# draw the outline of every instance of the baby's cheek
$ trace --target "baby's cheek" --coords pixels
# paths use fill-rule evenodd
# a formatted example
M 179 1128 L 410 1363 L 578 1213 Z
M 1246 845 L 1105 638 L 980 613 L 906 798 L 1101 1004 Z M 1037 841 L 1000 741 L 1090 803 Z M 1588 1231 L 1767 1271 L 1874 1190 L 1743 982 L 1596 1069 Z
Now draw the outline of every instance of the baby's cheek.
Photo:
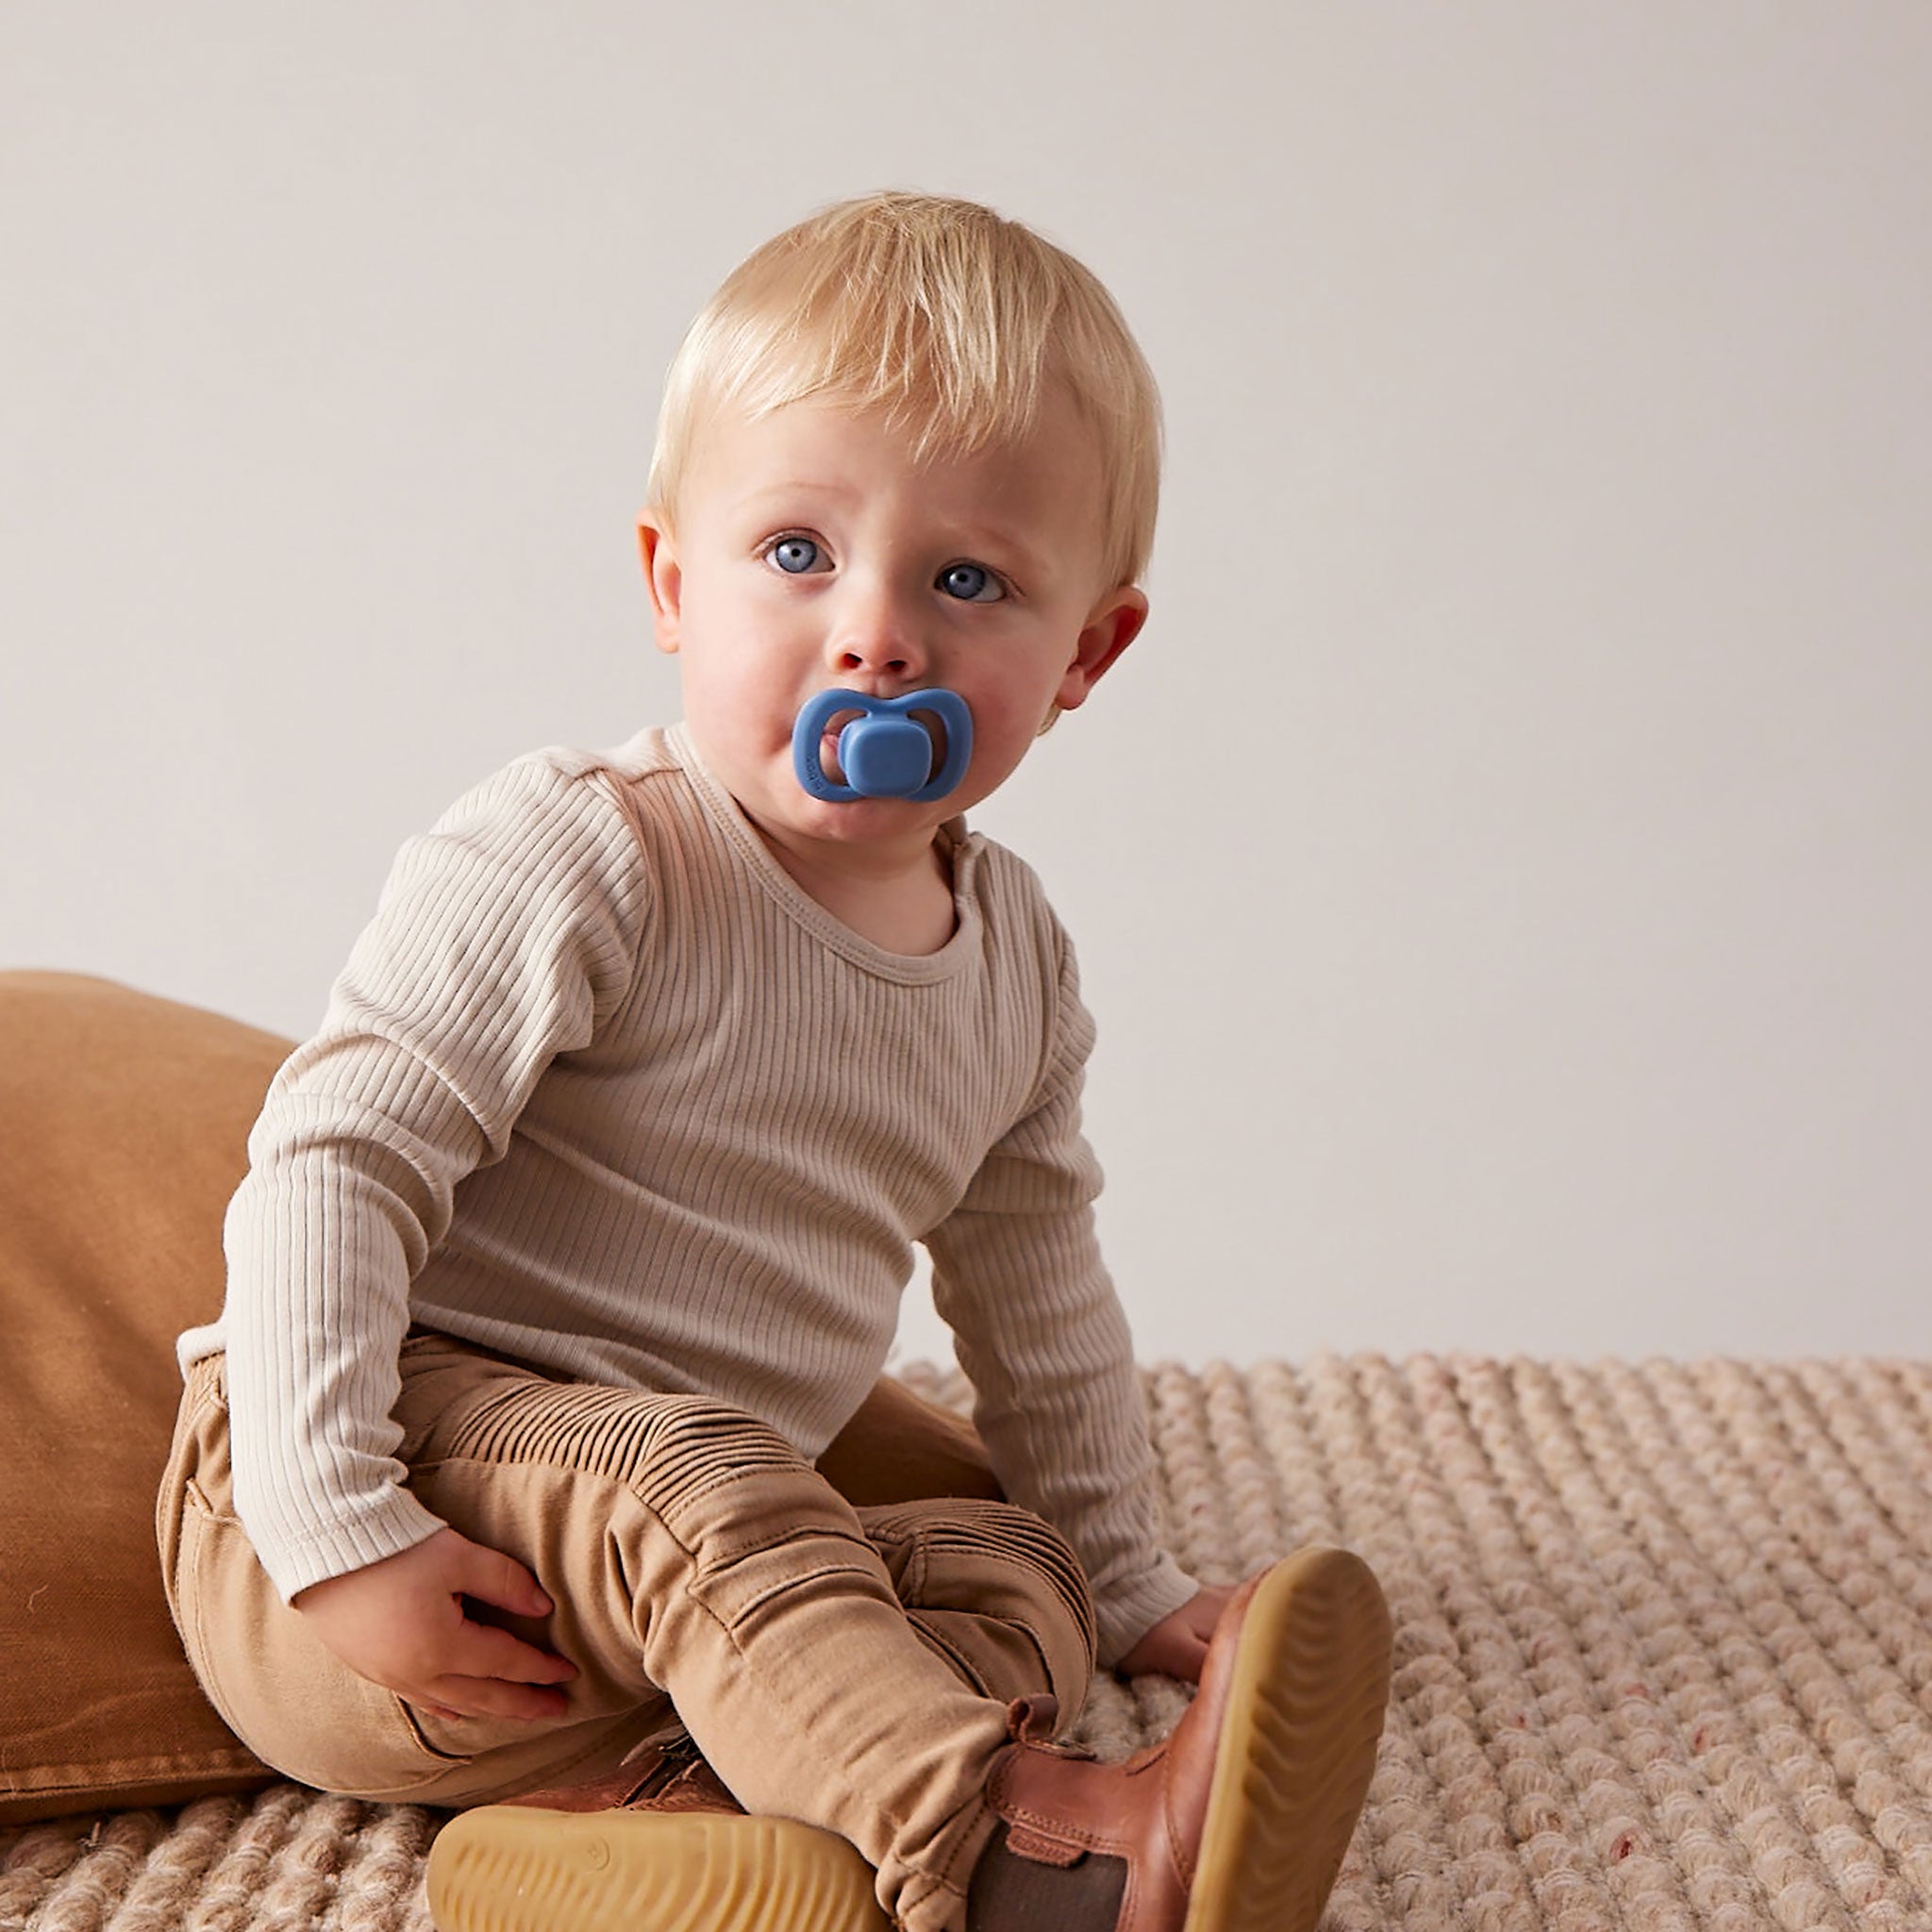
M 985 720 L 975 742 L 974 771 L 982 770 L 982 751 L 986 761 L 985 769 L 997 768 L 1002 775 L 1018 765 L 1036 742 L 1052 708 L 1050 697 L 1034 706 L 1003 703 Z

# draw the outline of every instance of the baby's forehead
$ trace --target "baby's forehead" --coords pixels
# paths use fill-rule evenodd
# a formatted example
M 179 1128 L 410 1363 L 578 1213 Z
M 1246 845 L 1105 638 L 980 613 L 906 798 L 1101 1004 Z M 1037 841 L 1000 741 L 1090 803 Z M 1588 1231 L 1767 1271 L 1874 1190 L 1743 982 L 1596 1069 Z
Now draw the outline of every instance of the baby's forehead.
M 693 441 L 689 483 L 715 508 L 752 517 L 768 508 L 783 515 L 788 505 L 820 506 L 841 512 L 901 505 L 948 520 L 997 525 L 1037 518 L 1057 496 L 1091 494 L 1100 480 L 1098 444 L 1074 423 L 1045 417 L 1023 434 L 989 435 L 984 426 L 932 425 L 884 407 L 826 396 L 793 401 L 774 409 L 721 411 Z
M 1099 433 L 1071 394 L 1055 385 L 1027 409 L 1002 415 L 949 408 L 943 397 L 902 396 L 883 400 L 829 390 L 767 403 L 722 397 L 694 416 L 690 444 L 692 458 L 719 467 L 754 467 L 774 461 L 808 471 L 818 461 L 828 473 L 843 470 L 854 455 L 881 454 L 912 470 L 939 470 L 965 465 L 1021 464 L 1048 452 L 1047 444 L 1099 448 Z

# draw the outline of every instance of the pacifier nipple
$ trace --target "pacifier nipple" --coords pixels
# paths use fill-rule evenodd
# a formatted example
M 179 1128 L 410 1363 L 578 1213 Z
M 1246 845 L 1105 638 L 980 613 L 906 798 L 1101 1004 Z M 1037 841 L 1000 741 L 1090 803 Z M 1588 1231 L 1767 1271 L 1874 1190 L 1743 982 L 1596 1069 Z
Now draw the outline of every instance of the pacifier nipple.
M 888 700 L 840 688 L 820 692 L 802 708 L 791 734 L 794 769 L 802 787 L 814 797 L 834 803 L 864 798 L 901 798 L 920 803 L 937 799 L 955 790 L 965 774 L 972 749 L 972 719 L 965 700 L 948 690 L 932 688 Z M 836 734 L 836 758 L 843 783 L 828 777 L 824 768 L 822 742 L 839 717 L 854 713 Z M 942 736 L 943 758 L 934 772 L 934 736 L 920 714 L 931 716 Z

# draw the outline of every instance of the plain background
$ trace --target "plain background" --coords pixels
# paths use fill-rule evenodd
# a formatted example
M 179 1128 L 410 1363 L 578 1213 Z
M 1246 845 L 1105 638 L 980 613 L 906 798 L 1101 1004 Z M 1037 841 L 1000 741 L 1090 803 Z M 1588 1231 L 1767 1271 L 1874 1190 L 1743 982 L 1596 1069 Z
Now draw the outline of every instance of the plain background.
M 1584 1355 L 1922 1353 L 1932 1346 L 1932 8 L 1897 4 L 1074 5 L 1071 0 L 651 6 L 608 0 L 12 5 L 0 6 L 0 315 L 4 315 L 0 963 L 93 971 L 294 1034 L 310 1027 L 399 841 L 505 758 L 543 742 L 611 743 L 677 709 L 672 666 L 653 654 L 633 543 L 661 373 L 691 311 L 748 248 L 828 198 L 893 184 L 985 197 L 1072 247 L 1113 287 L 1164 382 L 1171 457 L 1145 639 L 977 821 L 1035 861 L 1076 936 L 1102 1036 L 1088 1119 L 1109 1173 L 1103 1232 L 1145 1357 L 1249 1360 L 1330 1349 Z M 944 1345 L 915 1295 L 902 1347 Z

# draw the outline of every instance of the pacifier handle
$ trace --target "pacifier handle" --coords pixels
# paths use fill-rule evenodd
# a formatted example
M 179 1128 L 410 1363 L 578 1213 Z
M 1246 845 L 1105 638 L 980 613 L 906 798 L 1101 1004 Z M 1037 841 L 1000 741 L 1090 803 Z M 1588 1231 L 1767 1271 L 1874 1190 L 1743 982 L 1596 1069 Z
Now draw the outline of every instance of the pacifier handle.
M 889 700 L 848 690 L 833 689 L 819 692 L 801 708 L 792 732 L 793 765 L 801 786 L 811 795 L 826 802 L 844 802 L 869 797 L 896 797 L 918 803 L 936 800 L 955 790 L 964 777 L 971 756 L 973 731 L 970 708 L 959 694 L 942 688 L 929 688 Z M 850 782 L 839 784 L 825 775 L 821 756 L 821 741 L 833 718 L 844 710 L 859 713 L 839 733 L 840 761 Z M 931 741 L 911 714 L 926 711 L 938 718 L 945 733 L 946 756 L 937 774 L 931 771 Z

